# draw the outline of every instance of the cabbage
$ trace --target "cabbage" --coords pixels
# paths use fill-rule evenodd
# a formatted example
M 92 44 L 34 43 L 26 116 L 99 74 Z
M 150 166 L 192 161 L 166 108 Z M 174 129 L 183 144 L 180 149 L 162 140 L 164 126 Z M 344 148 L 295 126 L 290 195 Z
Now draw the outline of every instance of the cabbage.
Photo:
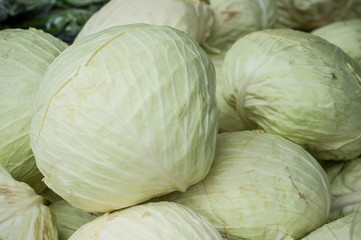
M 218 103 L 221 110 L 222 110 L 220 114 L 219 125 L 220 125 L 219 132 L 222 132 L 231 131 L 234 129 L 238 129 L 243 123 L 240 119 L 237 113 L 236 109 L 233 108 L 228 104 L 227 103 L 223 97 L 222 92 L 223 92 L 222 87 L 222 83 L 224 76 L 223 77 L 222 67 L 224 60 L 224 55 L 222 54 L 209 54 L 210 58 L 215 68 L 217 85 L 216 92 Z M 246 129 L 246 126 L 242 127 L 240 128 L 242 129 Z
M 39 168 L 44 175 L 44 181 L 52 190 L 72 205 L 89 212 L 104 212 L 131 206 L 156 196 L 168 193 L 175 190 L 184 191 L 191 185 L 203 179 L 209 170 L 214 156 L 216 136 L 218 130 L 219 108 L 216 100 L 214 67 L 209 58 L 196 42 L 184 33 L 171 27 L 140 24 L 113 27 L 90 36 L 70 46 L 50 65 L 37 94 L 31 128 L 31 145 Z
M 279 16 L 274 27 L 291 28 L 297 29 L 305 31 L 309 31 L 336 21 L 340 19 L 345 15 L 352 9 L 352 5 L 355 0 L 276 0 L 279 11 Z
M 210 35 L 205 41 L 204 46 L 209 52 L 218 53 L 227 51 L 236 40 L 251 32 L 271 27 L 275 22 L 277 18 L 277 11 L 276 0 L 210 0 L 211 8 L 214 13 L 215 22 Z
M 85 24 L 75 39 L 75 43 L 86 36 L 113 26 L 139 23 L 143 23 L 159 25 L 167 25 L 183 31 L 198 42 L 201 43 L 209 36 L 214 20 L 213 12 L 205 2 L 201 0 L 185 0 L 181 1 L 177 0 L 111 0 L 91 17 Z
M 19 240 L 53 240 L 58 239 L 54 216 L 50 209 L 43 204 L 43 198 L 35 193 L 33 189 L 25 183 L 16 181 L 4 167 L 0 164 L 0 239 Z
M 331 212 L 329 218 L 334 219 L 341 217 L 352 211 L 361 211 L 361 158 L 357 158 L 349 161 L 337 163 L 330 166 L 326 166 L 325 168 L 330 180 L 331 185 L 332 203 Z
M 335 22 L 322 27 L 318 28 L 311 32 L 311 33 L 315 35 L 323 38 L 339 47 L 352 57 L 356 62 L 361 65 L 361 19 L 354 19 L 350 20 L 347 20 Z
M 0 163 L 7 168 L 7 169 L 16 180 L 25 182 L 31 185 L 38 192 L 42 191 L 46 186 L 41 182 L 42 176 L 36 166 L 30 146 L 29 132 L 31 120 L 32 106 L 37 89 L 48 66 L 61 51 L 65 49 L 67 45 L 63 42 L 48 34 L 36 29 L 5 29 L 0 32 Z
M 175 192 L 154 200 L 165 200 L 177 202 L 193 209 L 209 219 L 225 238 L 232 239 L 240 239 L 265 240 L 300 238 L 325 223 L 327 219 L 331 202 L 327 175 L 319 164 L 309 153 L 299 146 L 279 136 L 257 131 L 242 131 L 238 132 L 223 133 L 218 135 L 215 159 L 208 175 L 200 182 L 192 186 L 184 193 Z
M 55 215 L 57 228 L 59 237 L 59 240 L 65 240 L 69 239 L 72 234 L 83 225 L 93 220 L 98 216 L 102 216 L 98 212 L 97 214 L 85 212 L 80 209 L 74 207 L 69 204 L 64 200 L 60 200 L 48 205 Z
M 319 228 L 308 235 L 301 240 L 317 240 L 321 239 L 334 240 L 344 240 L 348 239 L 352 240 L 356 240 L 360 239 L 361 233 L 361 212 L 355 212 L 333 221 Z
M 168 240 L 172 239 L 183 240 L 197 239 L 218 240 L 222 240 L 220 234 L 208 220 L 185 206 L 176 203 L 166 202 L 160 202 L 156 203 L 149 203 L 135 206 L 122 210 L 116 211 L 111 213 L 107 213 L 84 225 L 73 234 L 69 240 L 114 240 L 118 239 L 137 240 Z
M 242 123 L 237 128 L 221 125 L 220 129 L 226 129 L 230 131 L 260 128 L 267 132 L 277 134 L 290 140 L 302 146 L 312 153 L 318 160 L 348 160 L 358 157 L 361 153 L 361 130 L 360 126 L 361 118 L 361 67 L 341 49 L 321 38 L 308 33 L 289 29 L 268 29 L 249 34 L 238 40 L 226 54 L 223 65 L 223 81 L 218 81 L 218 86 L 221 85 L 224 101 L 237 112 L 237 116 Z M 223 108 L 222 112 L 228 111 Z

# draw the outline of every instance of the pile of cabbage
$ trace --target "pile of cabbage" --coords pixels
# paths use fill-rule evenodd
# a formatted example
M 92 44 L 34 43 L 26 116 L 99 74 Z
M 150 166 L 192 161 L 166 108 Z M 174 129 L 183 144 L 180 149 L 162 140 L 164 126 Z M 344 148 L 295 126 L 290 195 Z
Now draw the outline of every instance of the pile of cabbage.
M 210 0 L 155 0 L 111 0 L 88 20 L 73 43 L 69 45 L 38 28 L 0 30 L 0 239 L 26 240 L 151 239 L 270 240 L 361 239 L 361 5 L 360 1 Z

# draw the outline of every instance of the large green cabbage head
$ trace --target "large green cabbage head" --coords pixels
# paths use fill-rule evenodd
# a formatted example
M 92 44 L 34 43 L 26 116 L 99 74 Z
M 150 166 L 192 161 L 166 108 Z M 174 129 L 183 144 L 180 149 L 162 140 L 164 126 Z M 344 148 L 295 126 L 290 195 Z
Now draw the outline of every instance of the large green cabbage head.
M 326 222 L 331 204 L 328 177 L 318 162 L 305 150 L 301 147 L 279 136 L 266 133 L 251 131 L 242 131 L 238 132 L 223 133 L 218 136 L 216 152 L 214 162 L 209 173 L 205 179 L 189 188 L 185 193 L 174 192 L 159 199 L 178 202 L 195 210 L 210 219 L 223 236 L 229 239 L 241 239 L 266 240 L 299 238 L 316 229 Z
M 190 209 L 180 204 L 169 202 L 159 202 L 157 203 L 150 203 L 134 206 L 123 210 L 119 210 L 111 213 L 107 213 L 84 225 L 80 228 L 71 236 L 69 240 L 116 240 L 120 239 L 135 240 L 169 240 L 173 239 L 180 240 L 202 239 L 211 240 L 223 240 L 219 233 L 211 223 L 204 217 Z
M 25 182 L 31 185 L 38 193 L 46 187 L 41 181 L 43 177 L 36 166 L 30 146 L 29 134 L 31 122 L 32 107 L 35 96 L 43 76 L 51 62 L 67 47 L 67 44 L 57 39 L 51 35 L 36 29 L 5 29 L 0 32 L 0 163 L 7 168 L 7 169 L 16 180 Z
M 49 208 L 43 204 L 43 198 L 35 193 L 31 187 L 25 183 L 16 181 L 0 163 L 0 239 L 8 240 L 54 240 L 58 238 L 54 215 Z
M 48 68 L 38 92 L 34 107 L 34 114 L 31 129 L 31 145 L 39 168 L 45 176 L 44 181 L 55 192 L 72 205 L 87 211 L 103 212 L 130 206 L 156 196 L 168 193 L 175 190 L 184 191 L 191 185 L 203 179 L 209 170 L 214 156 L 216 135 L 218 130 L 219 109 L 216 99 L 214 66 L 207 55 L 194 40 L 181 31 L 165 26 L 134 24 L 114 27 L 92 35 L 68 47 Z
M 205 48 L 210 52 L 217 53 L 224 52 L 228 50 L 236 40 L 251 32 L 269 28 L 274 24 L 277 18 L 277 9 L 276 0 L 210 0 L 210 6 L 214 13 L 215 22 L 209 37 L 206 40 L 204 44 Z
M 354 0 L 276 0 L 278 8 L 279 14 L 275 27 L 292 28 L 307 31 L 323 26 L 338 20 L 347 15 L 352 9 Z
M 234 109 L 239 120 L 239 125 L 226 126 L 220 125 L 221 128 L 230 131 L 256 128 L 260 128 L 267 132 L 280 135 L 304 147 L 320 160 L 348 160 L 358 157 L 361 153 L 361 68 L 354 60 L 338 47 L 321 38 L 308 33 L 289 29 L 269 29 L 251 33 L 238 40 L 226 54 L 223 65 L 223 80 L 218 82 L 223 92 L 222 97 L 227 104 Z M 222 115 L 228 109 L 222 108 Z
M 142 23 L 160 25 L 167 25 L 185 32 L 191 37 L 201 44 L 209 35 L 214 22 L 213 12 L 205 0 L 120 0 L 111 0 L 93 15 L 85 24 L 74 41 L 78 41 L 86 36 L 114 26 L 138 23 Z
M 323 38 L 339 47 L 352 57 L 357 63 L 361 65 L 361 20 L 359 17 L 358 19 L 346 20 L 342 21 L 338 21 L 316 29 L 310 33 Z

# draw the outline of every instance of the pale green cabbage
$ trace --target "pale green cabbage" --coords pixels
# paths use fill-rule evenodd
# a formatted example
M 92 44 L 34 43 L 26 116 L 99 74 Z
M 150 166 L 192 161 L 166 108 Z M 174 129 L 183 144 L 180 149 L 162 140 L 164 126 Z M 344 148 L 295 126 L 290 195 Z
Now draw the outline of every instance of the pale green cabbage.
M 219 132 L 222 132 L 231 131 L 234 129 L 238 129 L 244 124 L 240 119 L 236 110 L 229 105 L 222 96 L 223 96 L 222 84 L 223 80 L 223 73 L 222 68 L 224 60 L 224 55 L 222 54 L 209 54 L 210 58 L 215 68 L 217 85 L 216 92 L 218 103 L 221 110 L 222 110 L 220 114 L 219 125 L 220 125 Z M 240 128 L 242 129 L 246 129 L 246 126 L 242 127 Z
M 196 240 L 200 239 L 209 240 L 223 240 L 219 233 L 207 219 L 190 209 L 180 204 L 169 202 L 159 202 L 157 203 L 149 203 L 135 206 L 122 210 L 116 211 L 111 213 L 107 213 L 84 225 L 73 234 L 69 240 L 115 240 L 119 239 L 136 240 Z
M 67 45 L 63 42 L 48 34 L 36 29 L 5 29 L 0 32 L 0 163 L 7 168 L 7 169 L 16 180 L 25 182 L 29 184 L 38 192 L 42 191 L 46 186 L 41 182 L 42 176 L 36 166 L 30 146 L 29 132 L 30 130 L 32 107 L 36 92 L 40 84 L 42 78 L 49 65 L 61 51 L 65 49 Z
M 351 11 L 354 0 L 276 0 L 278 8 L 278 18 L 275 27 L 290 28 L 298 29 L 305 31 L 309 31 L 336 21 L 340 19 L 349 12 Z
M 314 231 L 302 239 L 303 240 L 361 240 L 361 212 L 354 212 L 343 217 L 326 224 Z
M 216 99 L 214 66 L 207 55 L 194 40 L 181 31 L 165 26 L 136 24 L 113 27 L 93 35 L 68 47 L 50 66 L 39 89 L 34 106 L 34 112 L 31 130 L 31 145 L 39 168 L 45 176 L 44 181 L 52 190 L 75 207 L 91 212 L 104 212 L 126 207 L 175 190 L 184 191 L 191 185 L 203 179 L 209 170 L 214 156 L 216 136 L 218 129 L 219 109 Z
M 54 240 L 58 239 L 57 231 L 55 223 L 55 219 L 53 214 L 49 208 L 43 204 L 43 198 L 35 193 L 31 187 L 25 183 L 16 181 L 4 167 L 0 164 L 0 239 L 9 240 Z
M 210 35 L 205 41 L 204 46 L 209 52 L 218 53 L 224 52 L 228 50 L 236 40 L 251 32 L 263 29 L 270 28 L 275 22 L 277 18 L 277 11 L 276 0 L 210 0 L 211 8 L 214 13 L 215 22 Z
M 361 153 L 361 130 L 360 126 L 361 118 L 361 67 L 341 49 L 321 38 L 308 33 L 289 29 L 268 29 L 249 34 L 238 40 L 226 54 L 223 65 L 223 81 L 218 81 L 218 86 L 221 85 L 224 101 L 237 112 L 237 116 L 242 123 L 236 128 L 221 125 L 220 129 L 226 129 L 230 131 L 247 129 L 260 128 L 267 132 L 277 134 L 290 140 L 302 146 L 312 153 L 318 160 L 348 160 L 358 157 Z M 228 111 L 223 108 L 222 112 Z
M 330 180 L 331 185 L 332 203 L 331 208 L 331 212 L 329 218 L 334 219 L 344 216 L 350 212 L 357 211 L 361 211 L 361 157 L 353 160 L 342 162 L 338 162 L 330 166 L 326 166 L 325 168 Z
M 58 230 L 59 240 L 65 240 L 69 239 L 72 234 L 83 225 L 93 220 L 97 217 L 103 215 L 99 213 L 95 214 L 86 212 L 80 209 L 76 208 L 72 206 L 64 200 L 60 200 L 48 205 L 55 215 L 57 230 Z
M 204 180 L 192 186 L 184 193 L 175 192 L 156 199 L 172 201 L 183 204 L 193 209 L 209 219 L 225 238 L 232 239 L 238 239 L 267 240 L 300 238 L 325 223 L 327 219 L 331 202 L 327 175 L 317 161 L 306 151 L 301 147 L 279 136 L 266 133 L 251 131 L 241 131 L 239 132 L 223 133 L 218 136 L 215 158 L 210 171 Z
M 347 20 L 335 22 L 322 27 L 318 28 L 311 32 L 313 34 L 323 38 L 339 47 L 352 57 L 357 63 L 361 65 L 361 19 L 353 19 L 351 20 Z
M 75 39 L 75 43 L 86 36 L 113 26 L 139 23 L 143 23 L 159 25 L 166 25 L 183 31 L 198 42 L 202 43 L 209 35 L 214 22 L 214 18 L 213 13 L 208 4 L 201 0 L 123 0 L 111 0 L 91 17 L 85 24 Z

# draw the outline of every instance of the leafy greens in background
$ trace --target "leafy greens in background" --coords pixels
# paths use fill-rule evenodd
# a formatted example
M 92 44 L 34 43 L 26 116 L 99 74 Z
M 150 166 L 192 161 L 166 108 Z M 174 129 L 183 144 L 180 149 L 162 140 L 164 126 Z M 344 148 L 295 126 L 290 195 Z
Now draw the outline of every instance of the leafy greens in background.
M 43 30 L 68 43 L 72 43 L 75 37 L 88 19 L 93 14 L 105 4 L 109 0 L 0 0 L 0 29 L 10 28 L 22 28 L 26 29 L 32 27 Z

